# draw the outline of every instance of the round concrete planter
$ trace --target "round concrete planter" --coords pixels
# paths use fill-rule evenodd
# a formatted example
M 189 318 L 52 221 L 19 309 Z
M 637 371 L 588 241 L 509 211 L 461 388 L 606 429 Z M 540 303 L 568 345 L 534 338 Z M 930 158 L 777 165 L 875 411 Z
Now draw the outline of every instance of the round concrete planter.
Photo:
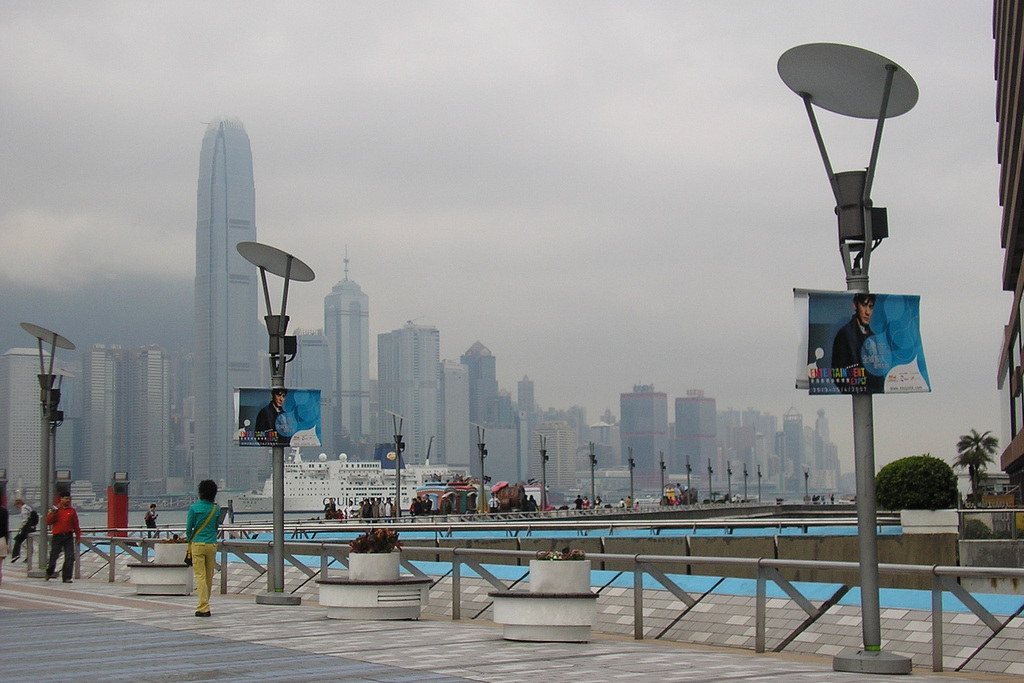
M 573 593 L 586 593 L 591 591 L 591 560 L 530 560 L 529 592 L 534 593 L 566 594 Z
M 349 553 L 348 578 L 354 581 L 393 581 L 398 579 L 400 571 L 400 551 L 390 553 Z
M 188 543 L 158 543 L 154 545 L 153 563 L 158 564 L 183 564 Z

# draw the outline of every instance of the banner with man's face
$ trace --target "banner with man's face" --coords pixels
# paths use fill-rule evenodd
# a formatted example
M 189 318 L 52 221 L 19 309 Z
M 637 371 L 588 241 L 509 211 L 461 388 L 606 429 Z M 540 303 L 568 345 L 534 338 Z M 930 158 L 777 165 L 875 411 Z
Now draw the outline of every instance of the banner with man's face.
M 919 328 L 920 296 L 796 290 L 796 299 L 806 298 L 806 345 L 803 350 L 804 365 L 797 382 L 798 388 L 808 388 L 811 395 L 869 393 L 918 393 L 931 391 Z
M 236 428 L 234 441 L 236 445 L 257 447 L 278 446 L 298 447 L 303 446 L 317 447 L 321 445 L 321 392 L 317 389 L 268 389 L 240 388 L 235 393 Z

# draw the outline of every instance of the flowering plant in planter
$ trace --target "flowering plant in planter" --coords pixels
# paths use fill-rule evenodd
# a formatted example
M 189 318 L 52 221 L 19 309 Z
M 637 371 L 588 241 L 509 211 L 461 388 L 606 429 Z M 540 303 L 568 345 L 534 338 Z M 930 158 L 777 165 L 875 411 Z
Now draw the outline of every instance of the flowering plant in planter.
M 186 543 L 187 539 L 181 537 L 175 533 L 169 537 L 165 537 L 157 541 L 157 543 L 162 544 L 175 544 Z
M 397 531 L 381 528 L 376 528 L 359 535 L 349 543 L 350 551 L 357 554 L 374 553 L 390 553 L 397 549 L 401 549 L 402 545 L 398 539 L 399 535 Z
M 547 561 L 580 561 L 586 559 L 586 554 L 583 550 L 566 548 L 561 551 L 554 551 L 556 550 L 538 552 L 536 559 Z

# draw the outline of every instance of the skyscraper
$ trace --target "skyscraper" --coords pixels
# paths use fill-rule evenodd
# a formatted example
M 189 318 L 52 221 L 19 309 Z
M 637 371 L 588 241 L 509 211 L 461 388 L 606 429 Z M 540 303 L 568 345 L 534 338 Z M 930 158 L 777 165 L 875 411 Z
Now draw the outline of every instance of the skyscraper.
M 668 428 L 667 395 L 663 392 L 657 392 L 652 385 L 635 385 L 632 393 L 624 393 L 620 395 L 621 417 L 620 434 L 623 458 L 628 459 L 628 449 L 632 447 L 632 454 L 635 464 L 635 479 L 638 484 L 646 486 L 655 485 L 660 481 L 660 453 L 668 450 Z
M 441 400 L 443 408 L 438 452 L 440 457 L 437 462 L 451 465 L 470 466 L 474 450 L 470 440 L 469 421 L 469 369 L 461 362 L 449 360 L 441 361 L 440 373 L 441 383 Z
M 487 347 L 477 340 L 464 354 L 460 360 L 469 370 L 470 422 L 483 425 L 498 422 L 497 410 L 498 384 L 496 377 L 496 360 Z
M 716 402 L 714 398 L 705 396 L 703 390 L 688 390 L 685 397 L 677 397 L 675 401 L 676 443 L 675 448 L 676 460 L 670 465 L 670 469 L 677 472 L 686 472 L 687 456 L 693 471 L 705 471 L 709 457 L 716 471 L 722 468 L 718 458 L 717 439 L 717 420 Z
M 10 491 L 29 500 L 38 501 L 40 465 L 40 419 L 41 415 L 39 382 L 37 378 L 39 371 L 39 355 L 36 349 L 16 348 L 8 351 L 0 358 L 0 467 L 6 468 Z
M 548 487 L 564 492 L 576 483 L 576 465 L 577 445 L 576 430 L 567 422 L 563 420 L 541 422 L 531 436 L 529 464 L 529 476 L 538 480 L 542 479 L 542 467 L 540 451 L 541 437 L 545 438 L 545 448 L 549 459 L 546 466 L 546 482 Z
M 404 419 L 402 427 L 406 445 L 405 462 L 409 464 L 421 464 L 426 457 L 431 441 L 440 435 L 441 400 L 440 381 L 440 338 L 438 329 L 430 326 L 415 325 L 410 322 L 400 329 L 378 335 L 378 384 L 380 412 L 380 428 L 379 441 L 387 442 L 393 439 L 393 419 L 389 412 L 401 415 Z
M 155 495 L 168 493 L 167 480 L 170 471 L 171 439 L 170 427 L 171 403 L 170 355 L 165 349 L 151 345 L 130 351 L 128 366 L 128 410 L 129 438 L 128 471 L 133 482 L 132 487 L 136 493 Z M 105 484 L 112 472 L 96 483 Z
M 197 199 L 195 301 L 195 447 L 193 469 L 196 480 L 211 478 L 231 488 L 248 488 L 258 483 L 257 458 L 232 445 L 234 388 L 253 386 L 258 373 L 257 341 L 267 339 L 259 334 L 257 272 L 235 249 L 238 242 L 256 240 L 255 195 L 250 141 L 241 122 L 236 119 L 219 118 L 208 125 L 202 142 Z
M 368 445 L 372 434 L 370 427 L 369 334 L 369 314 L 368 297 L 355 282 L 348 279 L 348 258 L 345 257 L 345 278 L 336 284 L 324 300 L 324 325 L 330 351 L 330 412 L 331 435 L 324 434 L 331 449 L 337 452 L 347 451 L 351 454 L 364 449 L 368 455 L 370 448 L 359 449 L 359 444 Z
M 83 432 L 82 457 L 83 471 L 73 473 L 76 480 L 87 480 L 91 482 L 95 493 L 101 492 L 114 471 L 124 471 L 134 476 L 128 462 L 128 355 L 126 350 L 118 346 L 105 346 L 99 344 L 83 351 L 83 375 L 82 379 L 83 403 Z

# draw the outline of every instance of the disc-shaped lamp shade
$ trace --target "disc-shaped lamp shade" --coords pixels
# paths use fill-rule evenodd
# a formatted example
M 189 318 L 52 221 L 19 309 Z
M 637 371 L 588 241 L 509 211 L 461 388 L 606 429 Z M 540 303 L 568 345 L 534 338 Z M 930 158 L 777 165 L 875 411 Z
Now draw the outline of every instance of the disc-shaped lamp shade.
M 888 65 L 896 66 L 885 118 L 891 118 L 904 114 L 914 107 L 918 99 L 918 88 L 912 77 L 901 67 L 885 57 L 858 47 L 829 43 L 814 43 L 794 47 L 786 51 L 778 61 L 778 72 L 785 84 L 800 96 L 809 95 L 811 103 L 834 113 L 857 118 L 878 119 L 883 95 Z
M 56 333 L 34 324 L 24 322 L 19 324 L 26 332 L 47 344 L 59 348 L 67 350 L 75 350 L 76 346 L 70 341 L 64 337 Z
M 280 277 L 288 277 L 292 280 L 300 282 L 312 281 L 315 276 L 311 268 L 299 259 L 281 250 L 271 246 L 255 242 L 248 241 L 238 243 L 236 247 L 240 255 L 252 264 Z M 290 273 L 288 269 L 290 259 Z

